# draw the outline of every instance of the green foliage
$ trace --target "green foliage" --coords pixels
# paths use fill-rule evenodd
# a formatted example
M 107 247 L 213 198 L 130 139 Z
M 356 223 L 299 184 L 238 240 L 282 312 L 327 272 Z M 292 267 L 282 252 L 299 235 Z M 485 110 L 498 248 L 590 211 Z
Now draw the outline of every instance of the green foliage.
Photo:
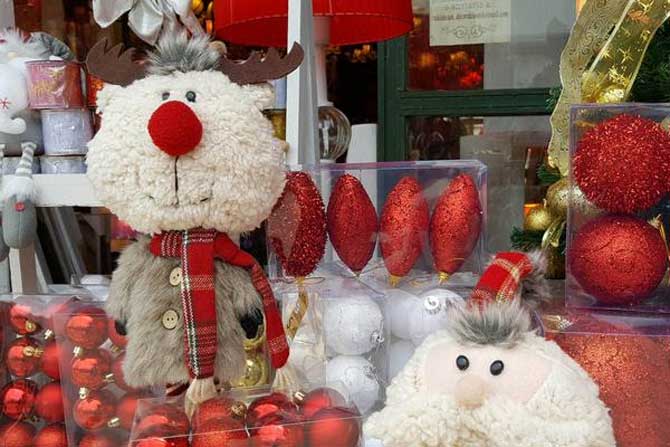
M 645 55 L 638 74 L 632 87 L 630 101 L 641 102 L 670 102 L 670 22 L 666 22 L 656 33 L 649 46 Z
M 557 182 L 561 179 L 561 175 L 559 170 L 555 168 L 550 167 L 543 163 L 538 169 L 537 174 L 538 178 L 542 185 L 547 186 L 551 185 Z
M 541 248 L 542 239 L 544 232 L 542 231 L 527 231 L 514 227 L 511 237 L 512 248 L 516 250 L 527 251 L 535 250 Z
M 547 111 L 550 113 L 553 113 L 562 92 L 562 87 L 554 87 L 550 88 L 549 95 L 546 102 Z

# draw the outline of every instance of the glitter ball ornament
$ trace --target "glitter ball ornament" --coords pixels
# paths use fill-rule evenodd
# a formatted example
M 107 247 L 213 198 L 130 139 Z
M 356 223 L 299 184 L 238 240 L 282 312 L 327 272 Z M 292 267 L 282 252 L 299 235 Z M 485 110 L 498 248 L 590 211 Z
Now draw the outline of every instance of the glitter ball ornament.
M 383 316 L 379 305 L 367 296 L 362 295 L 328 300 L 325 306 L 323 321 L 324 338 L 328 349 L 336 354 L 355 355 L 360 355 L 371 351 L 380 345 L 384 340 Z
M 327 228 L 331 242 L 342 262 L 355 273 L 360 273 L 372 257 L 375 248 L 378 228 L 378 220 L 376 211 L 372 202 L 360 181 L 351 175 L 345 174 L 338 179 L 331 194 L 327 211 Z
M 585 292 L 593 296 L 601 303 L 609 305 L 633 305 L 638 304 L 650 296 L 662 280 L 666 271 L 668 261 L 664 241 L 656 229 L 643 220 L 627 216 L 605 216 L 591 221 L 581 228 L 575 237 L 569 249 L 568 258 L 570 272 Z
M 546 231 L 549 227 L 553 221 L 554 217 L 548 209 L 544 206 L 541 205 L 531 209 L 525 218 L 523 228 L 527 231 Z
M 91 306 L 79 310 L 67 320 L 65 331 L 69 340 L 77 346 L 87 349 L 93 349 L 99 347 L 107 338 L 107 317 L 103 309 Z
M 312 420 L 319 411 L 326 408 L 346 406 L 345 398 L 337 391 L 331 388 L 324 388 L 315 389 L 305 394 L 300 393 L 296 396 L 296 400 L 299 406 L 299 409 L 304 419 L 308 420 Z
M 13 420 L 18 420 L 31 415 L 34 408 L 35 399 L 38 387 L 36 383 L 30 380 L 24 379 L 19 379 L 5 385 L 0 392 L 0 399 L 2 403 L 2 414 Z
M 227 418 L 238 419 L 243 421 L 246 417 L 247 408 L 244 403 L 225 397 L 219 397 L 209 400 L 198 406 L 195 413 L 192 418 L 191 423 L 194 430 L 202 432 L 200 428 L 207 422 L 214 419 L 223 419 Z
M 391 276 L 391 283 L 397 283 L 401 277 L 407 275 L 421 255 L 427 237 L 430 217 L 428 205 L 423 195 L 421 186 L 416 179 L 409 177 L 403 177 L 395 186 L 388 195 L 382 210 L 380 224 L 380 240 L 382 256 L 386 267 Z
M 78 447 L 118 447 L 119 443 L 111 434 L 105 433 L 85 433 L 79 442 Z
M 71 377 L 72 383 L 78 387 L 90 390 L 96 390 L 104 387 L 110 382 L 109 375 L 111 371 L 111 356 L 106 350 L 96 349 L 95 350 L 87 351 L 81 355 L 73 358 L 71 369 Z
M 120 427 L 126 430 L 130 430 L 132 427 L 139 400 L 144 397 L 142 394 L 136 393 L 128 393 L 119 400 L 116 409 L 116 415 L 118 418 Z
M 165 404 L 160 404 L 154 406 L 142 417 L 137 426 L 136 430 L 140 437 L 149 437 L 153 436 L 162 437 L 179 436 L 188 434 L 190 427 L 190 423 L 188 418 L 183 409 L 175 405 Z
M 28 377 L 36 373 L 39 367 L 42 350 L 35 339 L 26 336 L 17 339 L 12 342 L 8 348 L 5 357 L 6 365 L 9 372 L 14 376 L 18 378 L 23 378 Z
M 330 384 L 349 401 L 354 403 L 360 412 L 364 414 L 371 410 L 379 398 L 380 388 L 380 384 L 374 367 L 369 361 L 362 357 L 358 356 L 339 356 L 330 360 L 326 366 L 326 382 Z
M 656 204 L 668 190 L 668 181 L 667 174 L 670 170 L 670 134 L 662 129 L 658 123 L 642 117 L 622 114 L 616 117 L 599 123 L 596 127 L 585 132 L 577 144 L 576 152 L 572 162 L 574 179 L 589 200 L 599 207 L 611 212 L 632 213 L 649 208 Z
M 32 447 L 68 447 L 67 435 L 65 427 L 63 424 L 52 424 L 43 428 L 38 432 L 33 441 Z
M 295 411 L 291 414 L 280 414 L 269 416 L 260 420 L 258 426 L 250 430 L 250 442 L 252 447 L 302 447 L 305 445 L 304 440 L 304 427 Z
M 35 434 L 35 428 L 30 424 L 23 422 L 10 422 L 0 426 L 0 447 L 27 447 L 32 445 L 32 441 Z
M 20 335 L 30 335 L 40 331 L 41 328 L 32 312 L 32 309 L 27 305 L 16 303 L 10 308 L 9 315 L 9 322 L 15 332 Z
M 35 402 L 35 412 L 37 416 L 43 419 L 48 423 L 52 423 L 63 422 L 65 414 L 63 396 L 61 385 L 59 382 L 52 382 L 43 386 L 36 395 Z
M 390 321 L 391 329 L 391 333 L 396 337 L 408 340 L 411 338 L 410 333 L 410 319 L 409 321 L 410 310 L 416 306 L 419 300 L 417 296 L 401 289 L 392 289 L 387 292 L 385 303 L 385 313 Z
M 80 427 L 86 430 L 96 431 L 108 426 L 115 425 L 113 420 L 115 412 L 116 402 L 115 396 L 108 391 L 102 390 L 100 391 L 94 391 L 90 393 L 83 399 L 78 399 L 75 403 L 72 410 L 72 414 L 75 421 Z
M 404 367 L 410 359 L 414 353 L 415 347 L 412 342 L 405 340 L 397 340 L 392 342 L 389 349 L 389 379 L 393 379 Z
M 434 266 L 442 279 L 446 279 L 450 275 L 458 271 L 473 251 L 479 239 L 482 225 L 482 211 L 477 188 L 471 177 L 465 174 L 460 174 L 452 180 L 439 199 L 430 222 L 430 237 Z
M 418 299 L 412 300 L 409 312 L 407 316 L 409 323 L 409 336 L 415 346 L 419 346 L 425 339 L 429 335 L 442 329 L 446 329 L 448 322 L 447 314 L 450 307 L 461 303 L 464 301 L 462 297 L 456 293 L 445 289 L 438 288 L 425 291 L 419 295 Z
M 296 405 L 285 395 L 279 392 L 275 392 L 271 394 L 257 398 L 248 406 L 246 420 L 246 425 L 251 428 L 260 425 L 262 420 L 272 416 L 294 415 L 296 411 Z
M 247 447 L 249 435 L 245 429 L 243 422 L 238 419 L 226 417 L 219 419 L 211 419 L 200 425 L 198 430 L 193 432 L 191 447 Z
M 323 202 L 318 189 L 309 175 L 303 172 L 292 172 L 287 175 L 287 183 L 284 191 L 267 222 L 267 233 L 271 244 L 279 259 L 286 274 L 295 277 L 306 277 L 314 270 L 324 254 L 327 237 L 326 230 L 326 216 Z
M 307 426 L 306 435 L 307 446 L 315 447 L 354 447 L 358 446 L 361 438 L 362 430 L 360 415 L 356 410 L 344 407 L 336 407 L 332 408 L 325 408 L 316 413 L 313 418 L 311 423 Z
M 108 336 L 110 340 L 115 347 L 119 349 L 125 349 L 127 343 L 127 339 L 125 335 L 119 332 L 119 326 L 114 319 L 110 318 L 108 321 Z

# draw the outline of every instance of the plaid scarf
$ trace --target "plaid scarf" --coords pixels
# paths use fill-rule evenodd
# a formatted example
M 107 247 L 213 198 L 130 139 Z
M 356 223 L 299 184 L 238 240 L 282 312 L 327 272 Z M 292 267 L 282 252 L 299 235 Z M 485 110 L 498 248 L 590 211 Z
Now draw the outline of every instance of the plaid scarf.
M 182 271 L 181 293 L 184 322 L 184 336 L 186 361 L 191 377 L 197 379 L 213 377 L 214 373 L 217 348 L 217 329 L 215 283 L 215 258 L 232 265 L 244 268 L 250 272 L 252 283 L 262 298 L 265 316 L 266 334 L 272 365 L 276 368 L 282 367 L 288 359 L 289 351 L 281 320 L 272 290 L 262 268 L 252 256 L 242 250 L 225 234 L 214 230 L 195 229 L 183 231 L 169 231 L 153 237 L 150 244 L 150 251 L 155 256 L 180 258 Z
M 522 282 L 527 276 L 533 272 L 533 266 L 530 260 L 526 254 L 518 252 L 501 252 L 496 255 L 493 261 L 484 272 L 470 297 L 471 303 L 477 304 L 481 307 L 487 303 L 494 302 L 501 302 L 513 300 L 518 292 Z

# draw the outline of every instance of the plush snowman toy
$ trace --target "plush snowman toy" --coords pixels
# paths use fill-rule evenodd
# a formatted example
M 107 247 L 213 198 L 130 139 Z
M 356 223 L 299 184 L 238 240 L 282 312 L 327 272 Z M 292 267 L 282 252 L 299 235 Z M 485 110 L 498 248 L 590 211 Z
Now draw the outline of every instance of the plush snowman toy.
M 531 315 L 520 301 L 521 281 L 542 274 L 542 257 L 516 253 L 499 253 L 472 293 L 468 304 L 451 308 L 448 329 L 429 336 L 388 388 L 386 407 L 370 417 L 365 426 L 366 435 L 382 440 L 385 447 L 615 447 L 615 441 L 609 411 L 599 398 L 598 388 L 583 369 L 553 342 L 547 340 L 531 329 Z

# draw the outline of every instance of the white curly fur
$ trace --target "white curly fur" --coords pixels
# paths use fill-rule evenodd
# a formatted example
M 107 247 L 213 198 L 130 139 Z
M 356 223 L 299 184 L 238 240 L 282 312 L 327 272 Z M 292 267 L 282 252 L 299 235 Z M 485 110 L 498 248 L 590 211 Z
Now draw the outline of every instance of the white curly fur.
M 0 38 L 3 42 L 0 45 L 0 64 L 6 63 L 17 57 L 30 59 L 32 60 L 49 59 L 49 52 L 39 39 L 30 39 L 26 40 L 26 36 L 18 29 L 2 29 L 0 32 Z

